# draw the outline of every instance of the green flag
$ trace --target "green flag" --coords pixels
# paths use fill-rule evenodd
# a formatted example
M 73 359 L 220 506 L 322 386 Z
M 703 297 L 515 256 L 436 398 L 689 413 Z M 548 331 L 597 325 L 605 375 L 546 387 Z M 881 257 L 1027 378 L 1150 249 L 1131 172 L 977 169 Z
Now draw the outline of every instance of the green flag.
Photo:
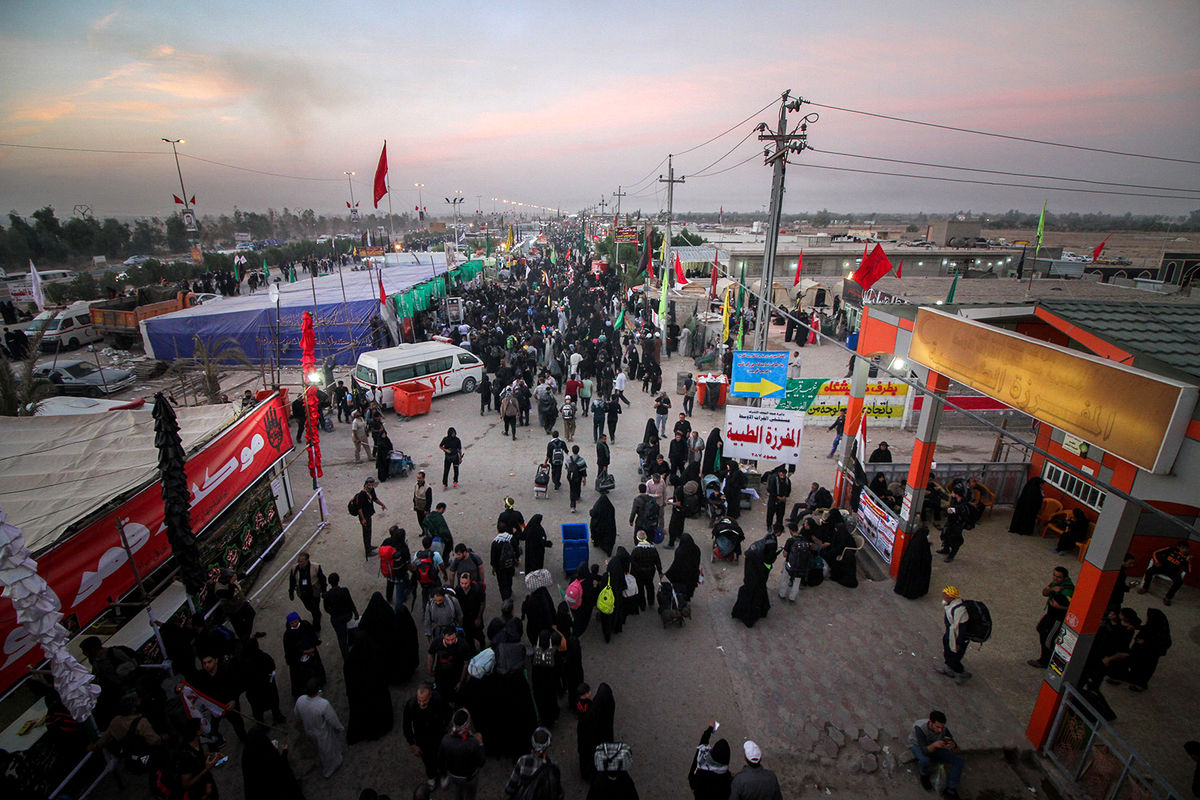
M 739 286 L 737 304 L 739 310 L 743 308 L 746 290 L 745 279 L 745 265 L 743 262 L 739 282 Z
M 485 255 L 490 258 L 490 231 L 485 231 Z
M 294 265 L 291 265 L 289 269 L 289 274 L 288 278 L 289 282 L 296 282 L 297 279 L 295 270 Z
M 1046 201 L 1044 201 L 1042 211 L 1038 223 L 1036 237 L 1035 259 L 1036 259 L 1042 245 L 1046 207 Z
M 269 283 L 270 279 L 270 274 L 268 265 L 266 260 L 264 257 L 263 266 L 263 271 L 264 277 Z
M 624 315 L 626 311 L 622 307 L 614 324 L 614 331 L 619 333 L 623 327 Z
M 744 332 L 743 325 L 744 317 L 739 317 L 739 321 L 738 332 L 736 342 L 736 349 L 739 350 L 743 349 L 743 336 Z
M 235 282 L 240 283 L 241 281 L 240 270 L 238 261 L 234 260 L 234 266 Z
M 944 304 L 952 304 L 954 301 L 959 274 L 956 272 Z
M 557 265 L 557 256 L 556 249 L 552 244 L 551 246 L 550 257 L 550 261 L 552 265 Z

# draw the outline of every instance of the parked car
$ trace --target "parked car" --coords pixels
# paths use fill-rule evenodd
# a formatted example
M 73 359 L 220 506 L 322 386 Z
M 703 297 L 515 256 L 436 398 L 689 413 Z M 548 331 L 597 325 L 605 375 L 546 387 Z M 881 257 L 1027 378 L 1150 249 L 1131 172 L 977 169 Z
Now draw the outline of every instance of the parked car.
M 150 256 L 142 255 L 133 255 L 125 260 L 123 264 L 130 267 L 137 266 L 144 264 L 151 260 Z
M 81 360 L 59 361 L 55 364 L 48 364 L 33 369 L 33 375 L 38 378 L 47 380 L 56 385 L 58 394 L 97 397 L 122 391 L 134 383 L 134 375 L 127 370 L 112 368 L 101 368 L 89 362 Z

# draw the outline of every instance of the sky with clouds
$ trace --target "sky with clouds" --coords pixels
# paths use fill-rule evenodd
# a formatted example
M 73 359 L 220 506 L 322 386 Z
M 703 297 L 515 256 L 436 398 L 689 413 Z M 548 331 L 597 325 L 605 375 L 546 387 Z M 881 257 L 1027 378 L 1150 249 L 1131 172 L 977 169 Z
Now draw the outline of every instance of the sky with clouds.
M 1200 7 L 1193 1 L 1007 2 L 709 2 L 313 3 L 26 2 L 0 3 L 0 212 L 28 213 L 50 203 L 63 217 L 81 202 L 99 216 L 167 215 L 179 186 L 166 138 L 181 138 L 183 178 L 201 213 L 290 208 L 336 214 L 349 197 L 345 171 L 354 171 L 354 198 L 369 210 L 371 177 L 386 137 L 394 210 L 413 210 L 419 182 L 431 214 L 447 207 L 443 198 L 461 190 L 467 211 L 490 211 L 495 197 L 575 211 L 625 189 L 624 207 L 650 212 L 666 206 L 665 190 L 656 180 L 669 152 L 686 183 L 675 187 L 676 209 L 761 211 L 769 200 L 770 175 L 753 132 L 758 121 L 774 125 L 783 89 L 820 104 L 941 124 L 1106 149 L 1200 161 Z M 1200 206 L 1200 165 L 1026 144 L 806 105 L 820 116 L 808 129 L 811 150 L 792 158 L 784 213 L 819 210 L 874 211 L 1039 210 L 1044 199 L 1052 210 L 1184 214 Z M 837 153 L 1136 185 L 1144 189 L 953 171 L 844 156 Z M 1014 187 L 888 177 L 820 167 L 913 173 L 1029 185 Z M 1154 196 L 1067 192 L 1048 185 Z

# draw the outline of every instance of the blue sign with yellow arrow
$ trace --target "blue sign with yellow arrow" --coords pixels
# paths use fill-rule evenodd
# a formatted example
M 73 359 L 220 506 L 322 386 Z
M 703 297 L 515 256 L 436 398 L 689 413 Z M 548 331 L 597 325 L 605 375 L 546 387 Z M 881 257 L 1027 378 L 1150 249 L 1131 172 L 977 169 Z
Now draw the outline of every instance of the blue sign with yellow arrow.
M 786 387 L 789 351 L 735 351 L 733 355 L 731 384 L 729 394 L 735 396 L 765 399 L 784 397 Z

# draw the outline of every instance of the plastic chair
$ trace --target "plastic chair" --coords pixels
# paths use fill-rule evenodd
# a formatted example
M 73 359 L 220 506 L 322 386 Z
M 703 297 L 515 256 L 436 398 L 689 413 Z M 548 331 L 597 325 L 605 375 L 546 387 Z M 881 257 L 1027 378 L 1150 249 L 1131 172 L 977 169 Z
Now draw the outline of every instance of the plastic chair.
M 1063 507 L 1063 510 L 1055 514 L 1046 522 L 1041 534 L 1042 538 L 1051 535 L 1058 537 L 1065 533 L 1071 521 L 1071 510 Z
M 852 533 L 852 536 L 857 546 L 843 548 L 843 550 L 836 558 L 836 560 L 841 561 L 848 552 L 854 552 L 861 551 L 865 546 L 865 539 L 857 533 Z
M 1152 576 L 1151 581 L 1158 579 L 1165 580 L 1168 584 L 1172 582 L 1172 578 L 1165 574 L 1157 574 Z M 1140 582 L 1142 587 L 1149 591 L 1152 587 L 1152 583 L 1146 583 L 1144 576 Z M 1155 565 L 1155 560 L 1153 555 L 1151 555 L 1146 566 L 1147 571 Z M 1180 572 L 1180 579 L 1185 580 L 1187 576 L 1187 571 Z
M 984 484 L 977 481 L 975 487 L 978 491 L 978 498 L 980 503 L 983 507 L 985 512 L 990 515 L 995 502 L 995 496 L 994 491 Z
M 1092 536 L 1093 536 L 1096 523 L 1093 521 L 1088 524 L 1088 535 L 1087 539 L 1079 544 L 1078 551 L 1078 562 L 1083 564 Z
M 1041 537 L 1044 538 L 1047 534 L 1047 525 L 1054 516 L 1062 511 L 1063 507 L 1061 502 L 1052 498 L 1044 498 L 1042 502 L 1040 510 L 1037 516 L 1037 522 L 1042 526 Z

